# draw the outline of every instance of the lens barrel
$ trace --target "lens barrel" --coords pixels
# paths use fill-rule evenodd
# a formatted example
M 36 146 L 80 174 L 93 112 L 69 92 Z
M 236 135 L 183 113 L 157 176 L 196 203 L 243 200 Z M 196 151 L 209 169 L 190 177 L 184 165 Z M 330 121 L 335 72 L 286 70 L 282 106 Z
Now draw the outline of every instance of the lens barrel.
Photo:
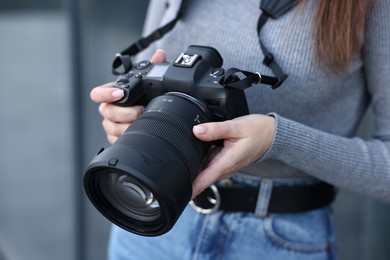
M 186 94 L 175 92 L 171 92 L 155 98 L 149 103 L 139 118 L 133 122 L 121 137 L 109 148 L 98 153 L 87 167 L 84 177 L 84 188 L 90 200 L 99 211 L 112 222 L 126 230 L 143 236 L 156 236 L 168 232 L 174 225 L 191 198 L 192 192 L 192 181 L 199 172 L 203 159 L 211 144 L 198 140 L 191 131 L 194 125 L 211 121 L 211 115 L 202 101 Z

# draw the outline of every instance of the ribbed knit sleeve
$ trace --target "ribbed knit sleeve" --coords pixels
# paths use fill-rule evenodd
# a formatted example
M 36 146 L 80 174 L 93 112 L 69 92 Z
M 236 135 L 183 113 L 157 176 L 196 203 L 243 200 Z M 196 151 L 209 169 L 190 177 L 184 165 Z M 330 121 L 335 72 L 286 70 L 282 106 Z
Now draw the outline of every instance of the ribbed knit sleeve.
M 371 102 L 375 118 L 375 126 L 374 135 L 371 140 L 363 140 L 357 137 L 347 138 L 321 131 L 274 114 L 277 120 L 277 128 L 273 144 L 262 160 L 275 159 L 304 172 L 342 188 L 385 200 L 390 202 L 390 14 L 390 1 L 382 0 L 377 2 L 369 14 L 367 24 L 364 47 L 364 75 L 368 90 L 371 96 Z
M 279 160 L 290 166 L 311 174 L 313 176 L 335 185 L 338 187 L 390 201 L 390 141 L 375 139 L 364 141 L 359 138 L 346 138 L 320 131 L 295 122 L 279 116 L 275 115 L 277 122 L 277 131 L 272 145 L 267 153 L 261 160 L 272 159 Z

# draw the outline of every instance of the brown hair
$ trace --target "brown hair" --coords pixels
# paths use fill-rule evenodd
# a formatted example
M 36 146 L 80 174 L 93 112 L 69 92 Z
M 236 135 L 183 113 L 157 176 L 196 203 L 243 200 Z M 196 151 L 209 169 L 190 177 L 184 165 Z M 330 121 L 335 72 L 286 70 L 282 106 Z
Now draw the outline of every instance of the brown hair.
M 336 71 L 345 70 L 354 53 L 360 51 L 362 47 L 365 27 L 365 19 L 370 0 L 317 0 L 317 6 L 315 22 L 315 28 L 316 32 L 315 36 L 317 57 L 318 57 L 327 65 L 332 69 Z

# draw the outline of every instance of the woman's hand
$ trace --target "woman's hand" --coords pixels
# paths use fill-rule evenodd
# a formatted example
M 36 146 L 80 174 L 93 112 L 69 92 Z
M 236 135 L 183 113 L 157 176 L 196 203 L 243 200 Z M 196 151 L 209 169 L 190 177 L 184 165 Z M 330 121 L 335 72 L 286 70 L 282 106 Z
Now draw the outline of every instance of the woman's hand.
M 275 134 L 275 118 L 270 116 L 260 115 L 249 115 L 240 117 L 228 121 L 207 123 L 194 126 L 193 131 L 194 135 L 199 139 L 203 141 L 212 141 L 224 139 L 224 146 L 210 151 L 206 160 L 206 166 L 193 181 L 193 199 L 205 189 L 219 179 L 225 179 L 230 177 L 240 169 L 254 162 L 259 159 L 264 155 L 271 145 Z
M 114 143 L 124 132 L 132 122 L 133 122 L 137 119 L 144 109 L 144 106 L 121 107 L 117 106 L 111 103 L 119 100 L 125 96 L 123 90 L 113 87 L 114 83 L 108 83 L 101 86 L 95 87 L 90 93 L 90 98 L 95 102 L 99 104 L 99 111 L 103 118 L 103 128 L 107 135 L 107 138 L 110 143 Z M 166 57 L 163 50 L 157 50 L 151 59 L 151 63 L 158 63 L 165 62 Z

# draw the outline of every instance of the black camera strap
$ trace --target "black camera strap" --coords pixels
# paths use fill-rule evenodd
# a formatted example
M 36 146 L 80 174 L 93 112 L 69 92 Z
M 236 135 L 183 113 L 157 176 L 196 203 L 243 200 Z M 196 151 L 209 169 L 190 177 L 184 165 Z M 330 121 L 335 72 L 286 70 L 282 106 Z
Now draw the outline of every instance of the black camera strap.
M 112 73 L 115 75 L 119 75 L 124 74 L 130 71 L 133 67 L 132 63 L 131 58 L 145 49 L 152 43 L 160 39 L 174 27 L 177 22 L 181 17 L 183 13 L 184 5 L 185 0 L 183 0 L 180 5 L 177 11 L 175 18 L 163 26 L 159 28 L 154 31 L 149 35 L 145 37 L 142 37 L 138 40 L 119 53 L 116 54 L 112 66 Z M 121 66 L 123 66 L 123 72 L 119 72 L 118 69 Z
M 264 56 L 263 64 L 270 68 L 275 76 L 276 77 L 262 76 L 262 79 L 259 78 L 260 74 L 256 73 L 252 73 L 248 80 L 254 80 L 252 81 L 272 85 L 273 89 L 279 87 L 288 76 L 284 73 L 280 66 L 276 61 L 272 53 L 268 51 L 261 39 L 260 32 L 266 22 L 269 18 L 276 19 L 278 18 L 295 6 L 298 0 L 281 0 L 277 1 L 271 0 L 261 0 L 260 7 L 262 12 L 258 20 L 257 29 L 260 46 Z M 128 72 L 134 67 L 130 58 L 147 48 L 152 43 L 160 39 L 173 28 L 177 22 L 182 16 L 186 0 L 182 0 L 182 1 L 174 19 L 169 22 L 165 25 L 155 30 L 149 35 L 145 37 L 141 37 L 139 40 L 132 44 L 121 52 L 117 53 L 112 65 L 112 73 L 115 75 L 120 75 Z M 119 73 L 118 68 L 123 66 L 123 71 Z M 249 72 L 242 73 L 247 74 L 251 72 Z M 269 83 L 273 81 L 273 85 Z M 236 81 L 235 85 L 238 85 Z
M 276 88 L 280 86 L 287 77 L 287 74 L 284 73 L 280 66 L 276 61 L 273 54 L 270 52 L 268 50 L 261 39 L 260 34 L 261 30 L 269 18 L 276 19 L 284 14 L 295 6 L 298 0 L 277 0 L 279 1 L 271 0 L 261 0 L 260 7 L 262 12 L 258 20 L 257 28 L 258 36 L 259 43 L 264 56 L 263 62 L 266 66 L 270 68 L 277 79 L 277 83 L 272 88 Z
M 281 84 L 277 85 L 278 81 L 277 77 L 273 77 L 247 71 L 240 70 L 235 68 L 230 68 L 224 73 L 224 77 L 221 78 L 219 82 L 222 86 L 223 85 L 228 88 L 233 88 L 243 90 L 249 87 L 253 84 L 263 83 L 261 84 L 271 85 L 273 89 Z

